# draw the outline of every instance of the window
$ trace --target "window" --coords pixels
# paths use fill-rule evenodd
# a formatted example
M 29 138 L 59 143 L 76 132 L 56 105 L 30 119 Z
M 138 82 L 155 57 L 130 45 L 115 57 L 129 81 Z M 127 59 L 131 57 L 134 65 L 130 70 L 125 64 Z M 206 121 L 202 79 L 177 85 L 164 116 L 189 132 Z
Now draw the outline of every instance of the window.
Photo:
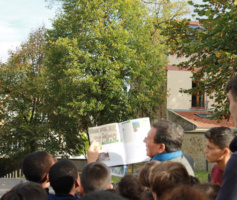
M 206 94 L 202 91 L 200 90 L 192 94 L 192 101 L 191 105 L 192 103 L 191 107 L 194 109 L 204 109 L 205 105 L 204 104 L 205 100 L 204 102 L 205 98 L 204 100 L 205 95 L 203 94 Z M 192 82 L 192 88 L 195 88 L 197 85 L 197 83 Z

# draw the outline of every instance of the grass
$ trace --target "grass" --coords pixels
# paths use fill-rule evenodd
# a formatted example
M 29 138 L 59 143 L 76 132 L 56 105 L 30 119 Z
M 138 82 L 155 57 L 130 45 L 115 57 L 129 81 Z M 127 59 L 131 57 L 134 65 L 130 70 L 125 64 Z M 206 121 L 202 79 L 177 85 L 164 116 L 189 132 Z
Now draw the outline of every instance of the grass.
M 197 177 L 198 178 L 200 182 L 208 182 L 208 174 L 212 173 L 209 171 L 195 171 L 195 177 Z

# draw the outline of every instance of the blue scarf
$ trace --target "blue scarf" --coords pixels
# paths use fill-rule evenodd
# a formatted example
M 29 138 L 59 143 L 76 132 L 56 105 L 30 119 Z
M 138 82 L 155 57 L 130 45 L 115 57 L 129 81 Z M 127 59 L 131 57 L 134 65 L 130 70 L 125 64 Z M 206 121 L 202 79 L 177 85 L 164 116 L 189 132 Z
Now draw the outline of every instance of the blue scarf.
M 178 151 L 167 153 L 167 152 L 159 154 L 156 154 L 151 160 L 151 161 L 156 160 L 161 161 L 165 161 L 169 160 L 182 156 L 182 154 L 183 154 L 181 150 L 178 150 Z

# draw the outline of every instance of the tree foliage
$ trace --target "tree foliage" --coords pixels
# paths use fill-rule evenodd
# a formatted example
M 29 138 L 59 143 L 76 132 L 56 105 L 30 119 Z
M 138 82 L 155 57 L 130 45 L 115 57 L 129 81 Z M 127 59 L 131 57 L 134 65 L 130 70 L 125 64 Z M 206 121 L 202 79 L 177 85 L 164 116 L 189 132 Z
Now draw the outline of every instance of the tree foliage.
M 60 134 L 55 127 L 53 120 L 50 120 L 51 113 L 56 111 L 48 108 L 52 107 L 50 102 L 48 100 L 48 78 L 46 72 L 45 60 L 46 56 L 45 51 L 46 38 L 45 37 L 46 29 L 42 27 L 31 33 L 28 40 L 24 43 L 15 51 L 10 52 L 10 56 L 7 62 L 0 65 L 0 86 L 1 96 L 0 119 L 2 123 L 1 125 L 0 140 L 0 153 L 4 156 L 21 159 L 27 154 L 39 150 L 45 150 L 53 154 L 59 154 L 74 153 L 76 147 L 80 146 L 81 148 L 76 152 L 84 153 L 87 143 L 85 142 L 86 138 L 85 134 L 75 134 L 72 138 L 75 144 L 74 148 L 70 149 L 70 143 L 64 139 L 63 135 Z
M 58 110 L 54 117 L 61 114 L 63 121 L 69 112 L 68 118 L 63 124 L 62 119 L 58 123 L 65 127 L 64 123 L 74 122 L 75 129 L 80 132 L 91 126 L 130 119 L 130 118 L 148 116 L 153 117 L 165 99 L 166 95 L 163 88 L 165 84 L 165 61 L 166 46 L 160 43 L 165 40 L 157 33 L 151 36 L 154 27 L 149 15 L 144 4 L 137 0 L 130 1 L 108 0 L 104 1 L 92 0 L 65 0 L 63 3 L 63 11 L 53 23 L 53 29 L 49 31 L 49 38 L 51 42 L 49 46 L 48 59 L 47 65 L 50 82 L 51 98 Z
M 154 118 L 166 98 L 166 77 L 165 73 L 167 50 L 165 43 L 165 37 L 160 35 L 158 27 L 164 16 L 169 17 L 167 10 L 171 9 L 164 0 L 163 12 L 166 15 L 154 13 L 148 2 L 136 0 L 54 0 L 62 5 L 61 13 L 58 13 L 51 30 L 41 28 L 30 34 L 29 40 L 22 44 L 15 52 L 11 52 L 8 61 L 0 64 L 0 78 L 1 106 L 0 119 L 2 123 L 0 135 L 0 154 L 12 157 L 16 156 L 22 158 L 25 154 L 38 150 L 45 150 L 52 153 L 71 154 L 84 154 L 88 144 L 86 133 L 89 127 L 112 122 L 118 122 L 138 117 L 147 117 Z M 180 14 L 180 10 L 176 13 L 175 17 Z
M 189 90 L 184 90 L 184 92 L 190 93 L 197 92 L 201 90 L 205 91 L 207 95 L 215 101 L 213 112 L 217 118 L 221 119 L 223 117 L 228 118 L 229 116 L 227 100 L 227 96 L 225 90 L 225 86 L 232 76 L 236 74 L 237 70 L 237 31 L 235 27 L 237 20 L 237 8 L 234 0 L 205 0 L 203 4 L 194 4 L 191 0 L 189 3 L 195 7 L 196 19 L 202 24 L 197 28 L 193 28 L 189 26 L 190 20 L 185 19 L 180 21 L 170 21 L 168 28 L 163 32 L 169 37 L 168 42 L 170 46 L 170 53 L 177 56 L 178 58 L 185 57 L 189 57 L 188 61 L 180 63 L 178 66 L 193 71 L 193 81 L 198 82 L 197 87 Z M 195 72 L 195 68 L 199 68 L 199 70 Z
M 29 40 L 21 45 L 15 52 L 10 52 L 10 57 L 6 63 L 1 63 L 0 76 L 1 110 L 0 115 L 3 125 L 1 126 L 0 139 L 0 151 L 2 155 L 12 156 L 16 154 L 21 155 L 37 150 L 40 146 L 44 149 L 45 143 L 43 142 L 46 138 L 51 139 L 48 128 L 45 124 L 47 121 L 47 115 L 44 114 L 45 82 L 44 73 L 45 67 L 43 64 L 45 57 L 43 50 L 45 43 L 45 28 L 39 28 L 38 30 L 30 34 Z

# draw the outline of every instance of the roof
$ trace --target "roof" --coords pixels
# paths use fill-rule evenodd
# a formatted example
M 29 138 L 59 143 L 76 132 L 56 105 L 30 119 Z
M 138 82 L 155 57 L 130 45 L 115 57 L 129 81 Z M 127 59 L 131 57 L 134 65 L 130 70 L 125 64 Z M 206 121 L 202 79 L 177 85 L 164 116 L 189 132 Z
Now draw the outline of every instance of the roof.
M 197 112 L 191 111 L 173 111 L 177 114 L 185 118 L 189 121 L 190 121 L 199 127 L 219 127 L 224 126 L 232 128 L 235 128 L 235 123 L 233 118 L 231 115 L 229 120 L 225 119 L 219 121 L 217 120 L 213 120 L 201 117 L 196 114 L 211 114 L 208 112 L 203 112 L 195 111 Z
M 185 68 L 181 68 L 174 65 L 167 65 L 166 70 L 169 71 L 190 71 L 189 69 Z M 192 71 L 197 71 L 201 69 L 201 67 L 197 68 L 194 68 Z
M 202 26 L 202 23 L 201 25 L 199 21 L 190 21 L 190 25 L 197 26 Z

